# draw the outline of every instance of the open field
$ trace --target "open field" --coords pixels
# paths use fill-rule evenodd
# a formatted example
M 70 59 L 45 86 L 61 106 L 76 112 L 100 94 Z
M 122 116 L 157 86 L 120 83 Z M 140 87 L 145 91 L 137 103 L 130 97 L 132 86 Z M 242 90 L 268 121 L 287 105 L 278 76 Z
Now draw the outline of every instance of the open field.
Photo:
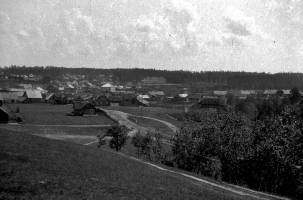
M 184 112 L 183 109 L 171 109 L 167 108 L 149 107 L 142 107 L 142 113 L 140 107 L 125 107 L 121 106 L 119 107 L 114 108 L 108 107 L 103 107 L 106 109 L 118 110 L 129 114 L 141 116 L 141 112 L 142 114 L 142 116 L 150 117 L 166 121 L 170 123 L 179 128 L 180 128 L 183 126 L 183 122 L 175 120 L 167 116 L 167 114 L 170 115 L 178 113 L 180 114 Z
M 114 123 L 114 121 L 104 116 L 69 116 L 67 115 L 73 111 L 72 105 L 56 105 L 40 103 L 35 104 L 4 104 L 12 110 L 15 110 L 18 106 L 21 112 L 16 114 L 16 115 L 22 118 L 24 124 L 41 125 L 110 125 Z
M 172 173 L 166 172 L 145 164 L 102 148 L 98 149 L 92 147 L 39 137 L 25 133 L 21 133 L 0 129 L 0 156 L 1 160 L 0 171 L 0 189 L 1 187 L 0 199 L 111 199 L 202 199 L 253 199 L 252 197 L 239 195 L 207 184 Z

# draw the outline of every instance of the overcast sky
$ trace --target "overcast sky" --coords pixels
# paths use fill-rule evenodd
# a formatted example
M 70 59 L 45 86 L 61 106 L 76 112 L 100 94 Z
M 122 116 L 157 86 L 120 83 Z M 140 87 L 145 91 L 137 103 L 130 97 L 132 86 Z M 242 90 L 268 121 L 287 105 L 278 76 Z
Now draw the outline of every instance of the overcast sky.
M 215 70 L 271 72 L 303 72 L 303 0 L 203 0 L 198 1 L 190 0 L 157 0 L 151 1 L 135 0 L 6 0 L 0 0 L 0 66 L 8 66 L 12 64 L 31 66 L 48 66 L 110 68 L 152 68 L 159 69 L 204 71 Z

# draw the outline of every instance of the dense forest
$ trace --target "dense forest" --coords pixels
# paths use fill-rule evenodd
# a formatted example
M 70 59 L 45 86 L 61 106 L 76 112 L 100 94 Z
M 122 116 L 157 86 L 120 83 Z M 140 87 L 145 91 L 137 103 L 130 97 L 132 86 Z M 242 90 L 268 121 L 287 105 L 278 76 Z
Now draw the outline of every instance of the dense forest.
M 219 71 L 198 72 L 184 71 L 181 70 L 177 71 L 160 70 L 150 69 L 141 69 L 137 68 L 131 69 L 117 69 L 75 68 L 53 67 L 54 66 L 40 67 L 35 67 L 17 66 L 13 65 L 8 67 L 1 67 L 0 72 L 4 72 L 4 74 L 14 74 L 19 75 L 23 74 L 27 75 L 32 74 L 37 75 L 48 76 L 53 79 L 60 79 L 62 74 L 68 74 L 85 75 L 90 78 L 100 75 L 112 75 L 115 81 L 119 81 L 121 84 L 129 81 L 136 83 L 148 76 L 161 76 L 166 79 L 167 83 L 186 84 L 197 85 L 209 89 L 219 89 L 223 90 L 242 89 L 253 89 L 257 90 L 270 89 L 290 89 L 296 86 L 301 90 L 303 89 L 303 73 L 279 73 L 273 74 L 267 73 L 245 72 Z

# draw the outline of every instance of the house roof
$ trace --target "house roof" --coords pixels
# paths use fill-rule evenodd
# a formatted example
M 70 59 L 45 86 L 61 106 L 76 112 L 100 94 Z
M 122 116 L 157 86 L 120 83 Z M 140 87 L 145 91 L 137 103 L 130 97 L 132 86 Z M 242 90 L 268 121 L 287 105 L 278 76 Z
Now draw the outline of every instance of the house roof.
M 27 90 L 23 88 L 10 88 L 9 91 L 14 92 L 24 92 Z
M 149 106 L 149 102 L 140 97 L 137 97 L 137 100 L 141 103 L 145 105 Z
M 178 93 L 179 97 L 184 98 L 188 97 L 188 94 L 179 94 Z
M 9 93 L 9 97 L 10 99 L 14 99 L 14 100 L 18 99 L 18 97 L 17 93 Z
M 247 95 L 256 94 L 255 90 L 240 90 L 240 94 Z
M 147 95 L 138 95 L 139 98 L 148 99 L 149 99 L 151 98 Z
M 38 99 L 42 99 L 42 95 L 41 95 L 40 91 L 36 90 L 26 90 L 25 92 L 25 96 L 28 98 Z
M 16 94 L 18 96 L 24 96 L 24 91 L 21 91 L 17 92 L 12 92 L 13 95 L 13 93 Z
M 1 92 L 0 95 L 0 100 L 5 101 L 6 100 L 10 100 L 9 94 L 4 92 Z
M 266 91 L 262 94 L 272 95 L 277 94 L 277 91 L 279 90 L 264 90 Z
M 291 90 L 282 90 L 284 95 L 290 95 L 291 94 Z
M 73 86 L 74 85 L 69 84 L 67 84 L 68 87 L 72 89 L 76 88 Z
M 216 95 L 226 95 L 227 93 L 227 91 L 214 91 L 212 92 Z
M 109 87 L 115 87 L 109 83 L 108 83 L 106 84 L 100 87 L 104 88 Z
M 165 95 L 163 91 L 151 91 L 147 93 L 151 94 L 149 95 L 156 96 L 164 96 Z

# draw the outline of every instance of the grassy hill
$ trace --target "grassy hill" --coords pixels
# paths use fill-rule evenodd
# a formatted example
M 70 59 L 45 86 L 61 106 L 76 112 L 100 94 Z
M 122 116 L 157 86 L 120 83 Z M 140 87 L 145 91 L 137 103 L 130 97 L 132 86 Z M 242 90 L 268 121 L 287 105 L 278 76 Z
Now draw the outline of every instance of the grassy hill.
M 161 171 L 157 169 L 121 155 L 101 149 L 63 141 L 53 140 L 33 135 L 5 130 L 0 128 L 0 199 L 217 199 L 250 199 L 246 196 L 240 196 L 205 184 L 202 185 L 196 181 L 188 179 L 179 175 Z

